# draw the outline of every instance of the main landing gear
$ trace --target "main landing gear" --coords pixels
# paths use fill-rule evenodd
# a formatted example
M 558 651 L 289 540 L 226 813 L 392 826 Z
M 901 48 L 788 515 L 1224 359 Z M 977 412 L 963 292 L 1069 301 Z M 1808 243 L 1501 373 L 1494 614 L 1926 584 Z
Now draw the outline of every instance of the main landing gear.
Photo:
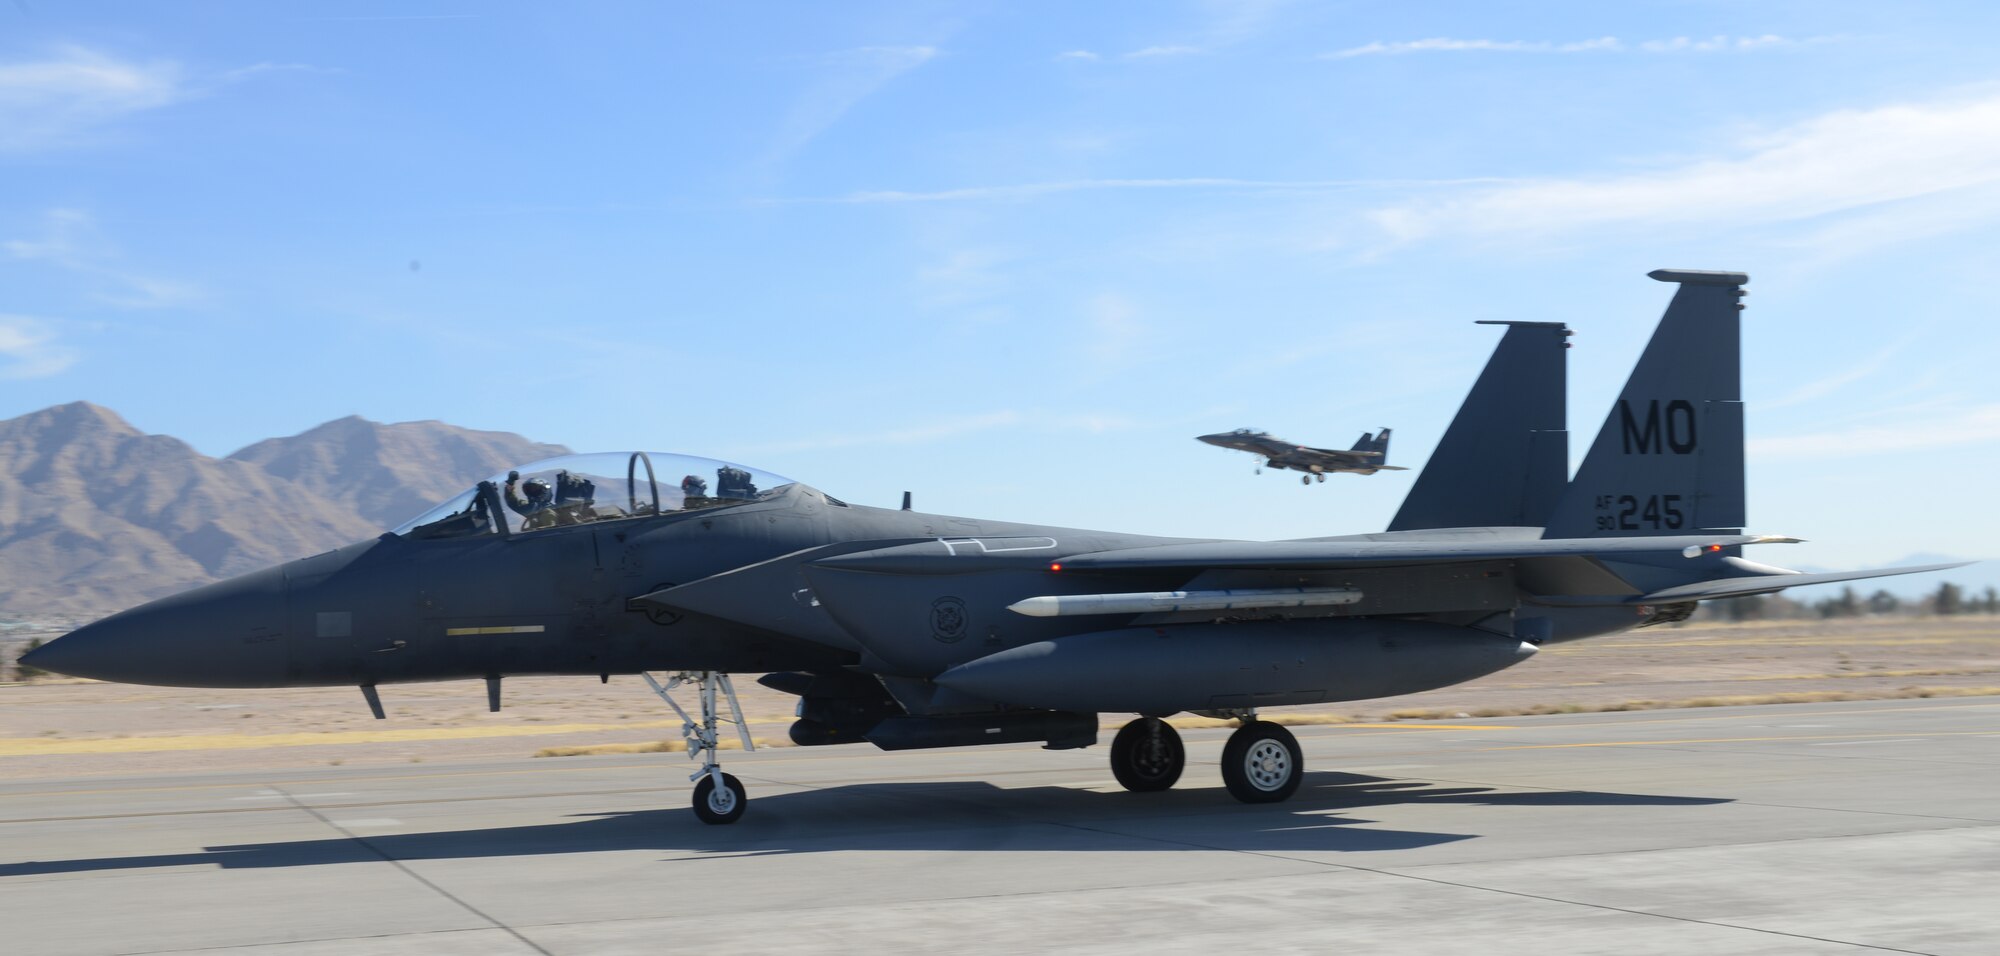
M 1110 752 L 1112 771 L 1122 787 L 1135 792 L 1153 792 L 1170 788 L 1182 774 L 1185 764 L 1185 749 L 1176 730 L 1159 718 L 1143 717 L 1127 723 L 1113 739 Z
M 747 805 L 747 795 L 740 781 L 732 775 L 723 772 L 717 759 L 718 723 L 726 721 L 735 724 L 744 749 L 751 752 L 755 749 L 728 676 L 719 672 L 697 671 L 674 674 L 664 686 L 648 673 L 640 673 L 646 682 L 683 720 L 683 732 L 689 759 L 702 759 L 702 767 L 689 778 L 697 782 L 693 795 L 693 811 L 702 822 L 715 825 L 733 823 L 741 817 Z M 700 716 L 699 722 L 674 700 L 670 692 L 683 684 L 695 684 Z M 724 718 L 719 714 L 718 691 L 729 707 L 730 717 Z
M 1248 803 L 1274 803 L 1286 800 L 1297 791 L 1303 776 L 1302 751 L 1294 735 L 1281 725 L 1256 719 L 1254 714 L 1241 715 L 1242 724 L 1227 741 L 1220 766 L 1226 788 L 1237 800 Z M 1177 781 L 1185 767 L 1185 750 L 1177 731 L 1160 718 L 1142 717 L 1126 724 L 1114 738 L 1110 749 L 1113 774 L 1125 789 L 1137 792 L 1164 791 Z
M 1281 725 L 1246 717 L 1241 727 L 1233 733 L 1224 747 L 1221 766 L 1224 782 L 1231 795 L 1246 803 L 1276 803 L 1288 799 L 1300 787 L 1303 771 L 1302 751 L 1294 735 Z

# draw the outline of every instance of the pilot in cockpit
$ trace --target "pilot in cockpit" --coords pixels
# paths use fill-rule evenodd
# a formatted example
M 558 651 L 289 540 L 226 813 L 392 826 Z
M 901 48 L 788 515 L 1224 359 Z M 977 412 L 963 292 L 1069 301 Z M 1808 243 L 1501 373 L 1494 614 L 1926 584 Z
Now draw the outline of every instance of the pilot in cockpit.
M 553 506 L 553 494 L 548 482 L 539 477 L 530 478 L 523 484 L 518 471 L 509 471 L 504 488 L 504 498 L 509 509 L 524 517 L 523 528 L 541 527 L 553 523 L 551 515 L 538 520 L 536 516 L 547 511 Z
M 598 516 L 594 510 L 594 483 L 588 479 L 576 477 L 565 471 L 556 473 L 553 489 L 548 480 L 538 476 L 521 483 L 518 471 L 510 471 L 504 490 L 504 498 L 509 508 L 523 517 L 522 530 L 536 530 L 547 527 L 572 525 L 592 521 Z

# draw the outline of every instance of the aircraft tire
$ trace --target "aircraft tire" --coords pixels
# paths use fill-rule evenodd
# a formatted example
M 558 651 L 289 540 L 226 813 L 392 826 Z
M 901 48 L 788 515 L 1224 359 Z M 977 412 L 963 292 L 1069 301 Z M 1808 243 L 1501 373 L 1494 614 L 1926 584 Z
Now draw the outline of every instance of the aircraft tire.
M 721 775 L 722 789 L 718 790 L 713 777 L 705 776 L 697 784 L 694 790 L 692 803 L 695 814 L 704 823 L 718 825 L 734 823 L 742 816 L 747 806 L 747 795 L 740 781 L 732 775 L 725 773 Z
M 1302 751 L 1294 735 L 1282 726 L 1267 721 L 1251 720 L 1244 723 L 1227 741 L 1222 755 L 1221 768 L 1225 784 L 1232 796 L 1244 803 L 1277 803 L 1290 798 L 1301 784 L 1303 775 Z
M 1185 766 L 1185 748 L 1177 731 L 1163 720 L 1143 716 L 1124 725 L 1113 739 L 1110 752 L 1111 768 L 1120 785 L 1132 792 L 1156 792 L 1171 788 L 1181 775 Z
M 1302 484 L 1310 485 L 1312 480 L 1310 475 L 1302 475 L 1301 480 Z

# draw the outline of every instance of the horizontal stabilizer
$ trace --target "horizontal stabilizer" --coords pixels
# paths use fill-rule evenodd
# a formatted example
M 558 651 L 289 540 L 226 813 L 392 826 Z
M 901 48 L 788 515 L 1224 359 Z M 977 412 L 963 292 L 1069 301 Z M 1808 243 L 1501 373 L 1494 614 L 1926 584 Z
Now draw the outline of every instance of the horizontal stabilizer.
M 1966 566 L 1973 561 L 1942 564 L 1838 572 L 1775 574 L 1727 578 L 1678 586 L 1640 595 L 1572 596 L 1543 596 L 1534 599 L 1536 603 L 1553 606 L 1583 607 L 1667 604 L 1768 594 L 1787 588 L 1945 570 Z

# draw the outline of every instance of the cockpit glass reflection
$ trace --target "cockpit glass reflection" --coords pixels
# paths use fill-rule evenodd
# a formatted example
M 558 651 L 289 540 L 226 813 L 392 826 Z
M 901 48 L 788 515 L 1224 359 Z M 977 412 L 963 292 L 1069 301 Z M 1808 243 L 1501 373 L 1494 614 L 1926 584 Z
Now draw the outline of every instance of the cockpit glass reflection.
M 424 539 L 494 534 L 504 526 L 507 533 L 532 533 L 551 528 L 623 520 L 739 504 L 764 498 L 792 482 L 784 477 L 730 463 L 670 453 L 624 452 L 564 456 L 529 464 L 494 476 L 395 529 L 393 534 Z

